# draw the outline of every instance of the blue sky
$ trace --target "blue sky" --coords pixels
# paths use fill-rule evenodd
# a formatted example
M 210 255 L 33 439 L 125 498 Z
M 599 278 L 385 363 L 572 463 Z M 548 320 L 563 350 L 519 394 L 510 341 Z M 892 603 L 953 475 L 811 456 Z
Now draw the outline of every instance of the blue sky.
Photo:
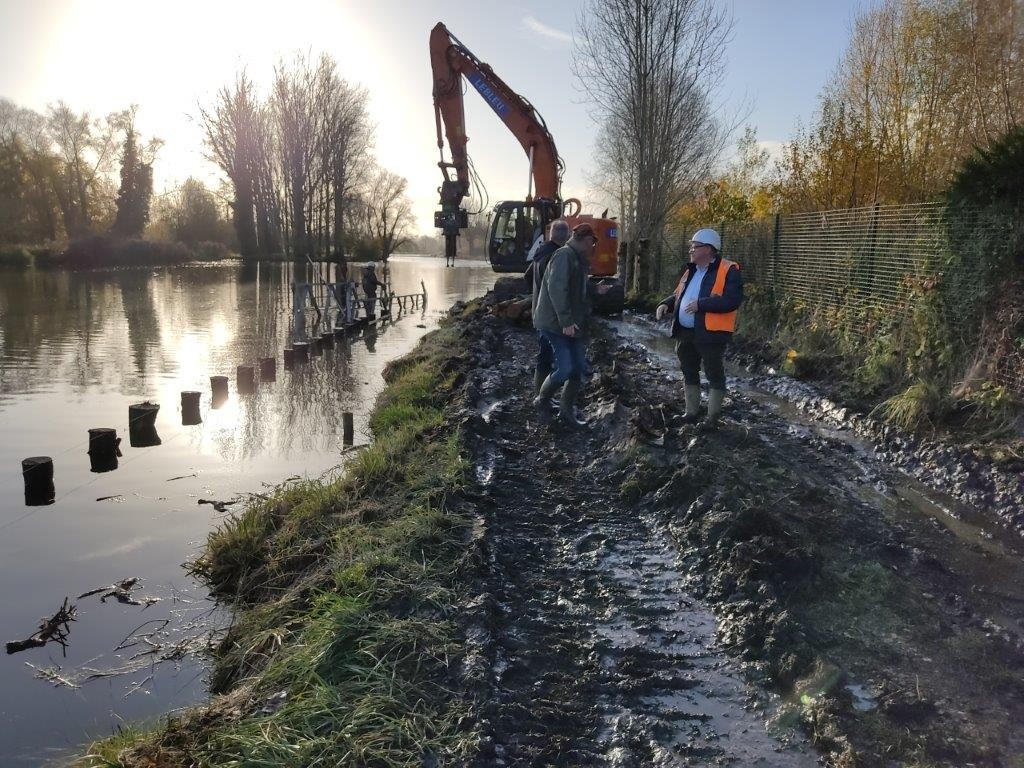
M 259 0 L 0 0 L 0 95 L 39 110 L 59 98 L 97 114 L 139 103 L 141 130 L 166 140 L 156 167 L 156 189 L 171 188 L 190 174 L 212 179 L 214 172 L 203 159 L 197 109 L 243 65 L 257 82 L 268 84 L 274 63 L 298 50 L 335 56 L 343 75 L 370 90 L 370 115 L 377 124 L 376 153 L 381 164 L 408 178 L 419 231 L 430 231 L 439 180 L 427 45 L 430 28 L 439 20 L 543 113 L 567 164 L 564 193 L 589 199 L 586 179 L 594 164 L 594 125 L 572 78 L 572 36 L 586 3 L 402 0 L 292 0 L 288 3 Z M 728 68 L 721 95 L 727 112 L 745 104 L 760 139 L 770 146 L 790 138 L 798 122 L 811 120 L 821 90 L 845 48 L 853 18 L 870 0 L 734 0 L 723 4 L 732 10 L 735 24 L 732 40 L 724 53 Z M 526 193 L 527 163 L 516 142 L 472 89 L 467 95 L 467 128 L 470 152 L 493 200 L 521 198 Z

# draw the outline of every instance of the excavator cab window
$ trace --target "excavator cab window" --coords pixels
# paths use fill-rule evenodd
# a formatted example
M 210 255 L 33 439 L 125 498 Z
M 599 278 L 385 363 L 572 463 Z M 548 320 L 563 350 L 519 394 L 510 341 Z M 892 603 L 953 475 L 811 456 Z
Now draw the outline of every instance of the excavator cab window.
M 494 270 L 498 272 L 524 272 L 527 265 L 526 257 L 534 241 L 540 233 L 540 219 L 534 208 L 521 202 L 502 202 L 497 205 L 494 211 L 488 247 L 488 255 Z

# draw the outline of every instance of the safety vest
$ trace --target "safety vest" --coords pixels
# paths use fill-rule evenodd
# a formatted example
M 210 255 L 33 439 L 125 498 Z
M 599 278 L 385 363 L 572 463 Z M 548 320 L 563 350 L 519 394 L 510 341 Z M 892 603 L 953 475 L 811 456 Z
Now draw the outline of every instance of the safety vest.
M 736 323 L 737 311 L 727 312 L 704 312 L 705 327 L 706 331 L 719 331 L 734 332 Z M 736 262 L 722 258 L 719 263 L 714 284 L 711 291 L 711 296 L 723 296 L 727 275 L 732 266 L 740 267 Z M 679 310 L 678 304 L 684 288 L 685 276 L 677 284 L 675 307 L 676 314 Z

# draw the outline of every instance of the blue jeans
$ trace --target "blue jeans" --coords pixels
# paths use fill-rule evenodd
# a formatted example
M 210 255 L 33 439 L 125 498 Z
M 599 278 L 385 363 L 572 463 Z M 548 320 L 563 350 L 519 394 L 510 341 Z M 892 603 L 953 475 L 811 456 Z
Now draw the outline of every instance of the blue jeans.
M 568 337 L 563 334 L 544 330 L 541 333 L 552 349 L 555 362 L 555 368 L 549 379 L 560 385 L 571 378 L 582 379 L 586 371 L 586 342 L 578 337 Z

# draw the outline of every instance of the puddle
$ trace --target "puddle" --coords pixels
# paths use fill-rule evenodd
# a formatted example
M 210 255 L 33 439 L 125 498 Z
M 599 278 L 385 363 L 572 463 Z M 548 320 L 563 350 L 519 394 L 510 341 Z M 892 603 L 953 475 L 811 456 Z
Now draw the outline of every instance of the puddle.
M 849 683 L 846 687 L 850 692 L 853 698 L 853 703 L 854 709 L 862 712 L 871 711 L 877 708 L 878 704 L 876 697 L 865 685 L 853 683 Z

